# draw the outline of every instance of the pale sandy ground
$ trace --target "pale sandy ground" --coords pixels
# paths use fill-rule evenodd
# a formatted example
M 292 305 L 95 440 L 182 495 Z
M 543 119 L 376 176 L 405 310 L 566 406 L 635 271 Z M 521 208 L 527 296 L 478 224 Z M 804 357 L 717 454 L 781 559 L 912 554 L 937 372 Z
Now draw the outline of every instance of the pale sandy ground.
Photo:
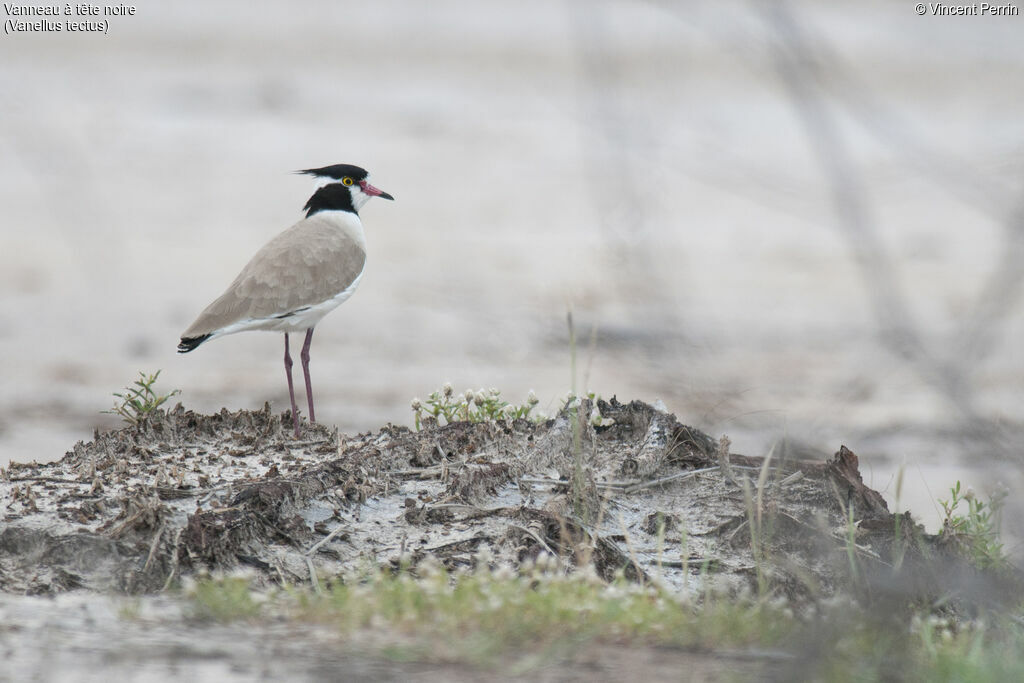
M 828 455 L 844 443 L 860 455 L 870 483 L 895 501 L 894 470 L 908 464 L 900 505 L 936 525 L 935 501 L 958 476 L 981 490 L 1021 481 L 998 465 L 1020 455 L 962 435 L 963 410 L 934 379 L 884 346 L 865 282 L 901 290 L 929 352 L 962 371 L 957 391 L 979 418 L 1017 427 L 1024 393 L 1023 308 L 1016 294 L 1021 239 L 1008 238 L 1024 172 L 1024 17 L 918 17 L 911 2 L 791 3 L 822 72 L 827 110 L 852 163 L 843 190 L 863 199 L 864 219 L 895 270 L 894 284 L 859 268 L 823 168 L 776 65 L 795 48 L 763 3 L 679 2 L 208 2 L 141 3 L 136 16 L 112 20 L 108 35 L 24 34 L 0 37 L 0 461 L 59 458 L 74 442 L 116 422 L 100 412 L 137 371 L 163 369 L 162 387 L 182 389 L 181 401 L 197 410 L 287 405 L 280 335 L 252 334 L 218 340 L 185 357 L 175 354 L 176 338 L 263 242 L 296 219 L 312 187 L 290 170 L 336 162 L 364 164 L 397 202 L 373 201 L 362 211 L 372 254 L 359 293 L 317 328 L 312 365 L 320 419 L 350 432 L 410 421 L 408 402 L 450 380 L 459 388 L 496 386 L 518 400 L 532 387 L 551 411 L 570 384 L 565 314 L 574 310 L 580 336 L 579 384 L 606 397 L 660 399 L 685 422 L 732 438 L 737 451 L 761 455 L 784 435 Z M 958 456 L 977 444 L 989 458 L 965 464 Z

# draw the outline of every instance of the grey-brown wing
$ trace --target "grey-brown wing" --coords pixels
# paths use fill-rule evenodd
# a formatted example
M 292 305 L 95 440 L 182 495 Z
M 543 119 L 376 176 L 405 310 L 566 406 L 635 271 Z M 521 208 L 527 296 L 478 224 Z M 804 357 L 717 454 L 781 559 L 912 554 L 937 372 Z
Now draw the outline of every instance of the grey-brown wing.
M 357 236 L 325 220 L 315 217 L 300 222 L 278 235 L 259 250 L 223 294 L 206 308 L 182 336 L 188 338 L 212 333 L 244 320 L 268 318 L 285 314 L 329 299 L 348 288 L 362 272 L 366 257 L 365 246 Z

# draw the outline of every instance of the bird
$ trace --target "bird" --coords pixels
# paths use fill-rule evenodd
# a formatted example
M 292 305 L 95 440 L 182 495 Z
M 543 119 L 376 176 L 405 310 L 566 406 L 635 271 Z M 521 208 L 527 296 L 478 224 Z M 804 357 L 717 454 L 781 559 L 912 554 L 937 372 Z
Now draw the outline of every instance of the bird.
M 215 338 L 249 330 L 284 332 L 284 358 L 295 438 L 300 436 L 298 411 L 293 386 L 289 333 L 306 332 L 300 355 L 306 390 L 310 423 L 315 423 L 314 403 L 309 370 L 309 352 L 315 325 L 328 313 L 352 296 L 360 282 L 366 261 L 366 242 L 359 211 L 372 196 L 393 201 L 394 196 L 370 185 L 368 171 L 346 163 L 296 171 L 317 180 L 317 188 L 303 208 L 305 216 L 259 249 L 222 295 L 209 304 L 181 335 L 177 349 L 179 353 L 187 353 Z

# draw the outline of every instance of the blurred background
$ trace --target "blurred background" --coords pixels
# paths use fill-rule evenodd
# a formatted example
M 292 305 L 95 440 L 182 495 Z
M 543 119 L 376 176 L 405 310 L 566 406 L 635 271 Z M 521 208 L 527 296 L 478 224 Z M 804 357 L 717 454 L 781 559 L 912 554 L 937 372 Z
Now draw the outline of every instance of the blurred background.
M 662 402 L 683 422 L 732 439 L 734 450 L 755 456 L 783 449 L 823 459 L 845 444 L 860 456 L 865 481 L 936 530 L 943 497 L 958 478 L 981 494 L 1020 486 L 1024 352 L 1020 293 L 1024 264 L 1024 17 L 918 17 L 912 2 L 448 1 L 178 2 L 141 4 L 135 16 L 113 18 L 108 34 L 24 33 L 0 37 L 0 364 L 0 462 L 56 459 L 96 428 L 116 427 L 112 395 L 145 371 L 163 370 L 158 385 L 195 411 L 288 406 L 280 334 L 252 333 L 219 339 L 186 356 L 174 353 L 178 336 L 265 241 L 297 220 L 313 185 L 292 170 L 341 162 L 363 165 L 396 202 L 372 201 L 361 211 L 371 253 L 359 292 L 317 327 L 311 360 L 318 418 L 349 433 L 412 420 L 408 402 L 452 381 L 457 390 L 495 386 L 516 402 L 534 388 L 545 411 L 554 412 L 571 383 L 566 313 L 573 311 L 578 342 L 577 386 L 604 396 Z M 1020 535 L 1019 504 L 1011 494 L 1008 532 Z

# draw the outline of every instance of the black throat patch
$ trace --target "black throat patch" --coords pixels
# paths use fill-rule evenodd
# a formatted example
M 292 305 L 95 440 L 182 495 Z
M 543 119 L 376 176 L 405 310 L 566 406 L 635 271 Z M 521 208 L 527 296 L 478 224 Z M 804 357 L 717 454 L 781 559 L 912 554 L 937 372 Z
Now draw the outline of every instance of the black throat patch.
M 348 211 L 358 215 L 352 201 L 350 189 L 340 183 L 331 183 L 320 188 L 312 195 L 303 208 L 306 212 L 307 218 L 321 211 L 339 210 Z

